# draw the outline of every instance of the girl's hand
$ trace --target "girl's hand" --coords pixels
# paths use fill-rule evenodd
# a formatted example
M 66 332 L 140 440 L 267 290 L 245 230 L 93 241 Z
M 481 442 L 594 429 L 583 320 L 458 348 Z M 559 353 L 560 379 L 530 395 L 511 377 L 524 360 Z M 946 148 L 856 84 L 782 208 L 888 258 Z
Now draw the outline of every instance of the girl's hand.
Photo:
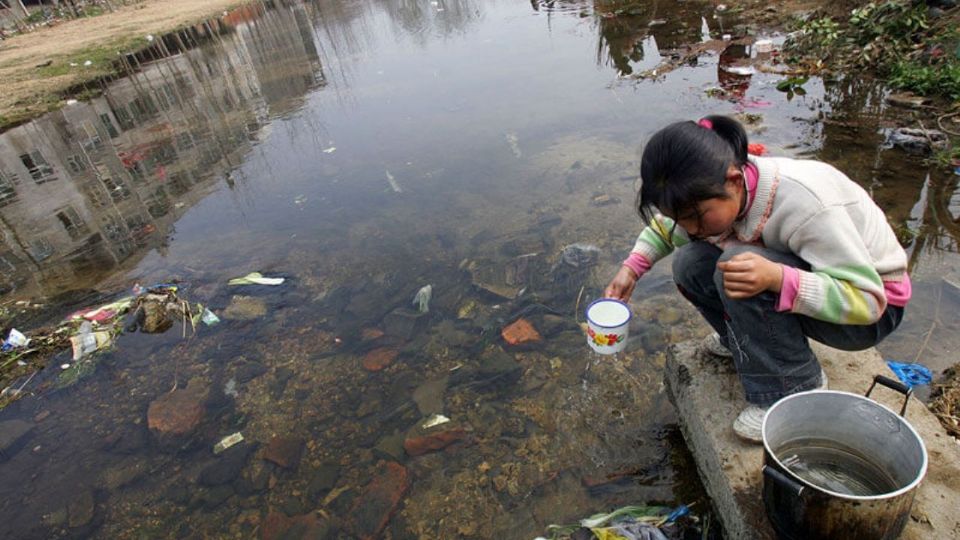
M 623 265 L 605 290 L 604 295 L 607 298 L 612 298 L 620 300 L 624 302 L 628 302 L 635 287 L 638 277 L 632 270 Z
M 729 298 L 736 299 L 743 299 L 752 297 L 765 291 L 779 292 L 782 286 L 783 274 L 782 266 L 752 252 L 747 252 L 736 255 L 726 262 L 718 263 L 717 268 L 723 272 L 723 279 L 724 291 Z

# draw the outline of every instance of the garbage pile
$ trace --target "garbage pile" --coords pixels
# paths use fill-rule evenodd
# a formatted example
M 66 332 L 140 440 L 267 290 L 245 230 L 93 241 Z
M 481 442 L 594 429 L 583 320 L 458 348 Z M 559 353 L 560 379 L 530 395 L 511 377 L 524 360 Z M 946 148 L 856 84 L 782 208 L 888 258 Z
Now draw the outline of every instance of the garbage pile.
M 700 525 L 700 520 L 689 511 L 692 504 L 673 508 L 657 506 L 625 506 L 608 513 L 599 513 L 580 520 L 578 524 L 566 525 L 549 525 L 547 529 L 550 540 L 668 540 L 686 537 L 687 530 L 694 526 L 700 529 L 700 538 L 709 538 L 709 524 Z M 548 540 L 544 536 L 534 540 Z
M 55 327 L 37 329 L 28 336 L 14 328 L 10 329 L 8 336 L 0 347 L 0 373 L 15 365 L 22 367 L 28 366 L 28 360 L 41 361 L 68 349 L 73 350 L 70 359 L 60 364 L 56 387 L 66 387 L 94 371 L 96 354 L 109 349 L 119 334 L 139 330 L 146 333 L 160 333 L 169 329 L 175 321 L 182 321 L 185 338 L 189 326 L 194 333 L 198 324 L 215 325 L 220 320 L 211 310 L 199 303 L 193 304 L 180 298 L 180 285 L 173 283 L 161 283 L 149 287 L 135 286 L 131 294 L 103 305 L 87 308 L 71 314 Z M 11 385 L 0 392 L 0 408 L 20 397 L 23 389 L 36 372 L 30 378 L 15 387 Z

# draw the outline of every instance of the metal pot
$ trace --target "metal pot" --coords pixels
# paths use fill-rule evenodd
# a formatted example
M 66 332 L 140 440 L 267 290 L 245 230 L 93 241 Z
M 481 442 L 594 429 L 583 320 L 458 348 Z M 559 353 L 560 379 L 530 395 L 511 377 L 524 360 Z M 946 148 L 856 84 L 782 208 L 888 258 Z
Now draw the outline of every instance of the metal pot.
M 762 429 L 764 449 L 763 498 L 768 517 L 779 538 L 787 540 L 799 539 L 890 540 L 898 537 L 907 523 L 917 487 L 925 475 L 927 467 L 927 452 L 919 435 L 903 417 L 911 391 L 906 385 L 878 375 L 864 396 L 838 391 L 811 391 L 791 395 L 775 403 L 766 414 Z M 903 393 L 905 397 L 900 415 L 868 398 L 877 383 Z

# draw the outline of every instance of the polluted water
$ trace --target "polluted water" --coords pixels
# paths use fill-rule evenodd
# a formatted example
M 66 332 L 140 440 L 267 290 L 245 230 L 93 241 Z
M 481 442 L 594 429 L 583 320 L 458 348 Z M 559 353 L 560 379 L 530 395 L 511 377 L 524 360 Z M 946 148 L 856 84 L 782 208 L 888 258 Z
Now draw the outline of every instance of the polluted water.
M 814 440 L 802 440 L 789 445 L 779 453 L 778 458 L 789 470 L 804 480 L 818 487 L 839 494 L 862 497 L 882 495 L 897 490 L 897 483 L 883 469 L 861 454 L 851 449 L 843 447 L 832 441 Z

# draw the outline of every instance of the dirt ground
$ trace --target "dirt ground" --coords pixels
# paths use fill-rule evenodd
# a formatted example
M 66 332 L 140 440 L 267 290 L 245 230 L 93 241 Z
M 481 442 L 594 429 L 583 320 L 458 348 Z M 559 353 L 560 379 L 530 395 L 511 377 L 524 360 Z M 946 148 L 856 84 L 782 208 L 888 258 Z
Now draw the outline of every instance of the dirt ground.
M 94 79 L 109 72 L 110 68 L 106 60 L 87 67 L 83 66 L 83 56 L 102 57 L 111 56 L 122 47 L 126 51 L 147 45 L 146 35 L 163 33 L 210 17 L 243 3 L 243 0 L 146 0 L 141 3 L 123 7 L 114 12 L 83 19 L 72 20 L 0 41 L 0 125 L 39 114 L 56 107 L 58 101 L 54 96 L 76 84 Z M 68 62 L 77 62 L 78 66 L 71 67 Z M 113 49 L 104 55 L 103 48 Z

